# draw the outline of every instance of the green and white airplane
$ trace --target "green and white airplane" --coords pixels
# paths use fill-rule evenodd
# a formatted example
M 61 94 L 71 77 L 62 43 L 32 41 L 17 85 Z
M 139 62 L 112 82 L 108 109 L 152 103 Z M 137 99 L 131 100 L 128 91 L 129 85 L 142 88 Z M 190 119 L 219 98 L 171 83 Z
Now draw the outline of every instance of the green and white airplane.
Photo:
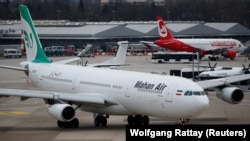
M 76 109 L 93 113 L 94 117 L 94 122 L 96 126 L 106 126 L 109 115 L 124 115 L 128 116 L 127 120 L 128 124 L 145 125 L 149 124 L 149 116 L 166 118 L 180 120 L 182 124 L 186 124 L 192 118 L 202 113 L 209 105 L 209 100 L 204 91 L 209 88 L 216 88 L 218 91 L 219 98 L 227 102 L 234 104 L 240 103 L 244 96 L 243 91 L 236 87 L 231 87 L 226 85 L 235 82 L 250 79 L 250 74 L 232 77 L 195 82 L 185 78 L 174 76 L 129 71 L 113 69 L 69 65 L 60 63 L 52 62 L 46 56 L 43 50 L 29 12 L 27 6 L 21 5 L 19 8 L 25 36 L 25 41 L 27 57 L 27 61 L 20 63 L 20 67 L 0 66 L 4 68 L 24 71 L 30 80 L 42 89 L 41 91 L 32 90 L 10 89 L 0 88 L 0 96 L 17 96 L 23 99 L 30 98 L 39 98 L 44 99 L 45 103 L 50 105 L 48 108 L 48 113 L 57 120 L 58 127 L 71 127 L 76 128 L 79 126 L 79 122 L 75 115 Z

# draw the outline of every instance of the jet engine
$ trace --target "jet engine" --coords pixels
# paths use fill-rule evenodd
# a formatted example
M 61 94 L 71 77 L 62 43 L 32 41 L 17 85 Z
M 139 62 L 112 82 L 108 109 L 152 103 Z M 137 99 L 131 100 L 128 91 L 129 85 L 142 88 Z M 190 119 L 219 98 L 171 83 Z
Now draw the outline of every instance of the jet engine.
M 228 50 L 222 53 L 223 56 L 228 58 L 233 59 L 236 57 L 236 51 L 231 49 Z
M 244 98 L 244 94 L 242 90 L 236 87 L 227 87 L 223 88 L 220 92 L 216 92 L 218 93 L 216 94 L 218 98 L 222 100 L 231 104 L 236 104 L 240 103 L 243 99 Z
M 63 122 L 70 121 L 75 117 L 75 109 L 71 106 L 68 104 L 55 104 L 51 105 L 48 109 L 48 111 L 49 115 L 50 115 L 58 120 Z

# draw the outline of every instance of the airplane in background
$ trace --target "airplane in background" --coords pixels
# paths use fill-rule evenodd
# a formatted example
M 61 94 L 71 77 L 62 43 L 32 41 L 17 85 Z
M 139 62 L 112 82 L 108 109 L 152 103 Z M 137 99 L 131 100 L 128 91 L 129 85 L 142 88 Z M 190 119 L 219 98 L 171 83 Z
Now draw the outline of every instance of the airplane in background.
M 116 68 L 120 66 L 123 66 L 130 65 L 125 63 L 126 59 L 127 51 L 129 42 L 127 41 L 120 41 L 116 44 L 118 44 L 118 49 L 115 55 L 116 56 L 112 58 L 103 62 L 91 64 L 88 64 L 88 60 L 86 60 L 83 66 L 100 67 Z M 87 48 L 82 50 L 82 51 L 78 53 L 78 57 L 79 57 L 83 58 L 82 57 L 90 48 L 91 47 L 87 47 Z M 83 59 L 82 62 L 83 64 Z
M 249 74 L 250 72 L 250 65 L 249 63 L 248 67 L 245 67 L 244 63 L 243 66 L 244 67 L 219 67 L 217 68 L 215 67 L 209 71 L 205 71 L 201 72 L 198 76 L 199 80 L 203 80 L 214 79 L 228 77 L 232 76 L 236 76 L 245 74 Z
M 150 42 L 146 42 L 142 41 L 141 43 L 147 44 L 148 45 L 153 44 L 166 49 L 169 50 L 177 52 L 179 51 L 192 52 L 198 52 L 203 56 L 207 54 L 211 54 L 210 60 L 216 60 L 217 58 L 215 55 L 221 54 L 222 56 L 227 58 L 234 59 L 237 55 L 237 53 L 240 53 L 246 49 L 246 47 L 239 41 L 235 39 L 207 39 L 203 38 L 195 39 L 177 39 L 172 36 L 163 20 L 160 16 L 156 17 L 157 22 L 158 30 L 160 37 L 160 39 L 155 41 L 154 43 Z
M 127 122 L 131 125 L 145 125 L 149 124 L 149 116 L 173 119 L 179 119 L 182 124 L 187 124 L 190 119 L 202 113 L 209 105 L 209 99 L 205 93 L 205 89 L 216 88 L 220 99 L 231 104 L 237 104 L 243 101 L 244 93 L 240 88 L 225 85 L 229 83 L 250 79 L 250 74 L 232 77 L 195 82 L 185 78 L 167 75 L 160 75 L 142 72 L 138 72 L 121 70 L 90 67 L 85 67 L 52 62 L 47 58 L 42 48 L 28 9 L 26 5 L 20 5 L 19 8 L 21 19 L 25 35 L 25 40 L 27 57 L 27 61 L 21 62 L 20 67 L 4 66 L 0 66 L 6 69 L 10 69 L 24 71 L 28 78 L 42 90 L 32 90 L 10 89 L 0 88 L 0 96 L 16 96 L 21 97 L 21 101 L 30 98 L 42 98 L 48 106 L 48 113 L 57 120 L 57 124 L 59 128 L 77 128 L 79 125 L 79 120 L 75 117 L 77 109 L 93 113 L 95 126 L 106 126 L 109 115 L 127 115 Z

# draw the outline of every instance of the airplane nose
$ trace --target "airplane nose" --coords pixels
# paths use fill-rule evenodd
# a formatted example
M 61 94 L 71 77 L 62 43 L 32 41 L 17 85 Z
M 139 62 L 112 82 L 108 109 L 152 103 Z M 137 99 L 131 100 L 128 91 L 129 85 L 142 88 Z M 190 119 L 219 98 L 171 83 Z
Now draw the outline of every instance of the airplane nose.
M 197 107 L 199 107 L 199 110 L 202 111 L 208 108 L 209 104 L 209 100 L 207 96 L 202 96 L 202 98 L 201 96 L 197 102 Z

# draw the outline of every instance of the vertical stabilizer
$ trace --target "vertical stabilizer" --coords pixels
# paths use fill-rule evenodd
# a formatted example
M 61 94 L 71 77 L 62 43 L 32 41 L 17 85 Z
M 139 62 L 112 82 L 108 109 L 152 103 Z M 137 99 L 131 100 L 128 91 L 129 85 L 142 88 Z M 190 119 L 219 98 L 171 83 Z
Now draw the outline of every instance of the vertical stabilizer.
M 118 44 L 119 45 L 118 50 L 115 57 L 114 56 L 113 63 L 116 64 L 125 64 L 127 51 L 128 47 L 128 41 L 119 41 Z
M 166 25 L 162 18 L 163 17 L 157 16 L 156 18 L 157 22 L 158 30 L 160 37 L 161 40 L 164 40 L 173 39 L 173 38 Z
M 40 42 L 36 31 L 33 23 L 28 9 L 27 6 L 23 5 L 20 5 L 19 8 L 20 13 L 21 21 L 23 28 L 24 39 L 26 50 L 27 60 L 30 61 L 38 63 L 51 63 L 51 61 L 47 57 L 44 52 L 43 50 Z

